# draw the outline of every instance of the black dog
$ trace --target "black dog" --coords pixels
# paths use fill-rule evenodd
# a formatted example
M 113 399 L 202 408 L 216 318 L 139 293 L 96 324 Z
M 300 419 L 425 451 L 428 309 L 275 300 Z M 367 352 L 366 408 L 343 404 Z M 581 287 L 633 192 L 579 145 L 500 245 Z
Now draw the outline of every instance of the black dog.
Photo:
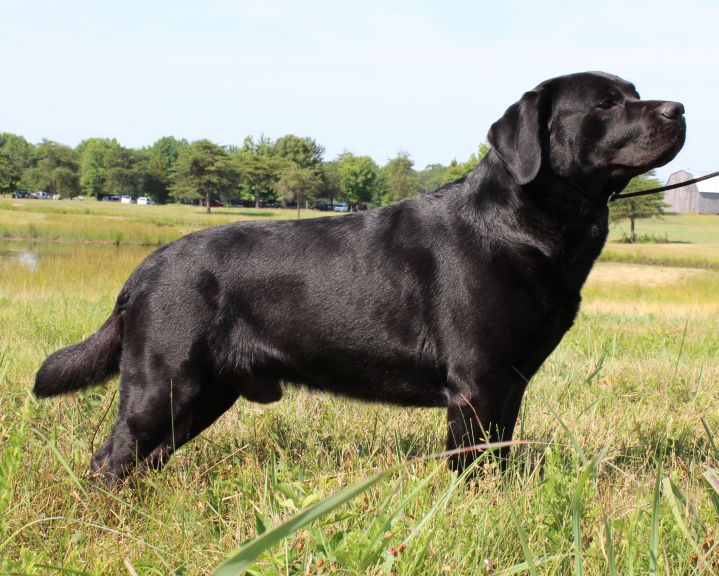
M 280 400 L 282 380 L 361 399 L 406 405 L 448 407 L 448 449 L 511 438 L 526 384 L 572 324 L 580 302 L 580 290 L 607 236 L 607 199 L 633 177 L 670 161 L 682 147 L 686 131 L 681 103 L 641 100 L 632 84 L 605 73 L 582 73 L 547 80 L 513 104 L 488 132 L 491 150 L 469 177 L 383 209 L 341 217 L 276 223 L 239 223 L 192 233 L 154 252 L 133 272 L 118 296 L 114 311 L 100 330 L 81 343 L 54 352 L 38 371 L 34 391 L 38 397 L 52 396 L 103 382 L 112 375 L 121 372 L 119 414 L 111 436 L 92 458 L 92 469 L 111 479 L 125 476 L 137 462 L 159 467 L 174 449 L 200 433 L 241 397 L 264 403 Z M 450 460 L 461 471 L 474 457 L 472 452 Z

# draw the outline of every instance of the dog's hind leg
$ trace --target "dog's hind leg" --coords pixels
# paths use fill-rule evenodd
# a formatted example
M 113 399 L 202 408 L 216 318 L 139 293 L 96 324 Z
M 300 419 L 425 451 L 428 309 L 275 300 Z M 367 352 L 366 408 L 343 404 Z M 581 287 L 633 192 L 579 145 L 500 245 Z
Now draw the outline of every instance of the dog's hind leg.
M 110 436 L 100 449 L 92 456 L 91 468 L 94 472 L 103 476 L 109 481 L 120 479 L 129 474 L 138 462 L 142 460 L 172 428 L 173 422 L 172 415 L 175 411 L 172 394 L 173 382 L 154 383 L 148 378 L 142 378 L 135 374 L 129 375 L 123 374 L 120 385 L 120 397 L 118 415 Z
M 197 371 L 181 373 L 174 378 L 150 372 L 128 371 L 122 377 L 120 387 L 120 404 L 117 419 L 110 437 L 92 458 L 91 469 L 109 480 L 120 479 L 128 475 L 138 463 L 159 467 L 169 457 L 173 450 L 185 443 L 205 428 L 230 407 L 237 397 L 237 392 L 230 387 L 205 380 Z
M 234 404 L 240 394 L 233 388 L 224 383 L 213 382 L 202 389 L 190 409 L 177 414 L 174 421 L 171 433 L 165 436 L 145 457 L 143 462 L 147 467 L 159 470 L 175 450 L 194 438 L 213 423 Z
M 172 434 L 165 436 L 144 459 L 144 465 L 154 469 L 160 469 L 175 450 L 198 435 L 229 409 L 240 396 L 254 402 L 267 403 L 278 401 L 282 395 L 282 389 L 278 380 L 270 377 L 254 377 L 232 373 L 222 377 L 216 378 L 204 385 L 191 405 L 191 410 L 185 410 L 176 414 L 173 424 Z

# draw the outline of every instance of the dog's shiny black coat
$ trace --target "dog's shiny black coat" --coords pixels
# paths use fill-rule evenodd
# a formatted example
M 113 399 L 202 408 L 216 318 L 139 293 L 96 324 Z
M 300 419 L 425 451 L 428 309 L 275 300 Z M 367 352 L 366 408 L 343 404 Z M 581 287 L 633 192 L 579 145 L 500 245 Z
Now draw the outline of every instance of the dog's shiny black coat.
M 467 178 L 390 207 L 341 217 L 278 223 L 238 223 L 193 233 L 154 252 L 135 270 L 122 289 L 112 315 L 97 333 L 48 357 L 36 376 L 35 393 L 42 398 L 98 383 L 121 371 L 119 414 L 111 436 L 93 457 L 92 468 L 109 478 L 126 476 L 138 460 L 159 467 L 174 448 L 194 437 L 227 410 L 239 396 L 262 403 L 280 400 L 283 380 L 370 401 L 449 408 L 448 449 L 484 441 L 511 438 L 525 386 L 571 325 L 579 307 L 581 288 L 607 237 L 607 197 L 624 187 L 630 178 L 672 160 L 684 143 L 685 127 L 681 103 L 641 100 L 631 83 L 603 73 L 582 73 L 548 80 L 523 96 L 489 129 L 490 152 Z M 473 453 L 450 460 L 461 471 L 473 457 Z

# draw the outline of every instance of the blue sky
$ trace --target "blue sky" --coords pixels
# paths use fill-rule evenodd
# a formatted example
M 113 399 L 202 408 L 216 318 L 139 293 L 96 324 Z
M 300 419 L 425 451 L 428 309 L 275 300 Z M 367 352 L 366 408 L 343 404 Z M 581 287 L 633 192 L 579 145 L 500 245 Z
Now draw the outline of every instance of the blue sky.
M 607 70 L 634 82 L 643 98 L 683 101 L 688 125 L 687 144 L 676 160 L 658 173 L 663 177 L 680 168 L 704 171 L 719 169 L 717 149 L 719 90 L 717 63 L 719 55 L 719 2 L 573 1 L 505 2 L 481 0 L 413 1 L 297 1 L 107 2 L 8 0 L 3 3 L 0 42 L 3 87 L 0 91 L 0 130 L 21 134 L 35 143 L 45 137 L 74 146 L 87 137 L 116 137 L 124 146 L 142 147 L 167 134 L 192 140 L 206 137 L 221 144 L 241 144 L 246 135 L 278 137 L 288 133 L 313 137 L 326 148 L 327 160 L 346 150 L 372 156 L 380 165 L 399 151 L 408 151 L 419 169 L 430 163 L 466 159 L 486 137 L 489 126 L 522 93 L 548 77 L 584 70 Z

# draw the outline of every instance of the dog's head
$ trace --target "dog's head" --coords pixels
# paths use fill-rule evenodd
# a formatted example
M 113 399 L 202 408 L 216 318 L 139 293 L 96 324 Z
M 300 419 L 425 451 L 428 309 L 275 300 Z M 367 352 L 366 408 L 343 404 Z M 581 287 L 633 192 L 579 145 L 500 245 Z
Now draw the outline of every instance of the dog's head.
M 667 101 L 642 101 L 633 84 L 615 76 L 599 72 L 587 72 L 558 77 L 544 82 L 522 96 L 489 130 L 488 142 L 520 185 L 524 185 L 534 180 L 541 171 L 548 171 L 587 191 L 610 193 L 621 189 L 633 177 L 670 161 L 683 146 L 686 130 L 683 104 Z

